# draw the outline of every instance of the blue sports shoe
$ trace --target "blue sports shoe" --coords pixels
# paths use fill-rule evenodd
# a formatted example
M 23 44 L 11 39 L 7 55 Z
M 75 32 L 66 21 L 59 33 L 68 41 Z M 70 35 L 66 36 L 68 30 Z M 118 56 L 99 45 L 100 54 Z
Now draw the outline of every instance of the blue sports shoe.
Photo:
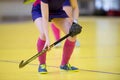
M 46 64 L 41 64 L 40 66 L 39 64 L 38 72 L 40 72 L 42 74 L 46 74 L 47 73 Z
M 71 71 L 79 71 L 79 69 L 75 67 L 70 65 L 71 64 L 65 64 L 67 65 L 60 66 L 61 71 L 62 70 Z

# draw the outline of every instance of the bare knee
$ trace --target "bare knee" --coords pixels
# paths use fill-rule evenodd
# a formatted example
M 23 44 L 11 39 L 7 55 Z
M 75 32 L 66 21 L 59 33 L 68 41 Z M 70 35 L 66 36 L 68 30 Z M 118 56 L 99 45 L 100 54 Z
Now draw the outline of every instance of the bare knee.
M 40 33 L 40 39 L 41 39 L 45 41 L 46 40 L 45 35 L 44 33 Z
M 67 38 L 69 40 L 73 42 L 76 41 L 76 36 L 72 37 L 71 36 Z

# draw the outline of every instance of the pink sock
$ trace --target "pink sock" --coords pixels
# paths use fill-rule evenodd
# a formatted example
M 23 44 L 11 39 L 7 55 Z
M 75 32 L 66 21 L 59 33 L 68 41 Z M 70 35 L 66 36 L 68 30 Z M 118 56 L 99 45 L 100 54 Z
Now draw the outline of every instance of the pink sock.
M 37 44 L 37 48 L 38 52 L 42 51 L 43 48 L 45 44 L 45 41 L 40 39 L 39 37 Z M 38 59 L 41 65 L 42 64 L 46 64 L 46 53 L 42 54 L 42 55 L 38 57 Z
M 56 28 L 56 27 L 52 22 L 51 27 L 52 28 L 56 41 L 60 39 L 60 32 L 58 28 Z
M 76 41 L 72 42 L 67 39 L 65 42 L 63 50 L 62 60 L 61 65 L 65 65 L 65 64 L 69 63 L 69 60 L 71 56 L 75 46 L 75 42 Z

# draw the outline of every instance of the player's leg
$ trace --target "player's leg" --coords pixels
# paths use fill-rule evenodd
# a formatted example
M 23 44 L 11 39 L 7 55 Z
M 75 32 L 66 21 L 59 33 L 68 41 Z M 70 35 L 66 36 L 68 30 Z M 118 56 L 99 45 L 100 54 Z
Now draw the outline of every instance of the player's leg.
M 73 14 L 72 16 L 73 11 L 72 13 L 72 7 L 69 5 L 64 5 L 63 8 L 69 17 L 72 18 Z M 80 45 L 80 43 L 77 39 L 75 45 L 77 47 L 81 46 Z
M 73 52 L 75 45 L 76 40 L 76 36 L 74 37 L 68 37 L 65 42 L 64 44 L 63 51 L 62 59 L 61 66 L 60 68 L 64 70 L 78 70 L 78 68 L 71 66 L 67 65 L 69 64 L 69 61 Z M 53 19 L 54 24 L 58 25 L 56 26 L 58 27 L 66 34 L 70 33 L 69 32 L 69 30 L 72 24 L 72 20 L 70 18 L 62 19 L 58 18 L 60 19 Z
M 40 29 L 39 33 L 40 31 L 40 37 L 38 39 L 37 44 L 37 48 L 38 52 L 41 52 L 45 44 L 45 40 L 46 42 L 45 37 L 43 30 L 44 31 L 42 26 L 42 22 L 41 18 L 37 18 L 34 22 L 38 29 L 39 31 Z M 47 73 L 46 66 L 46 53 L 42 54 L 42 55 L 38 57 L 39 63 L 40 64 L 38 70 L 38 72 L 43 73 Z
M 46 41 L 44 31 L 43 33 L 44 30 L 42 24 L 42 17 L 41 19 L 42 15 L 40 10 L 40 6 L 38 3 L 37 5 L 33 5 L 32 10 L 32 18 L 34 22 L 40 33 L 37 43 L 37 48 L 38 52 L 41 52 L 44 46 Z M 46 53 L 42 54 L 42 55 L 38 57 L 39 63 L 39 65 L 38 72 L 42 73 L 46 73 L 47 72 L 46 67 Z
M 56 24 L 51 23 L 51 28 L 53 32 L 56 42 L 57 41 L 60 39 L 60 30 L 54 25 Z M 54 47 L 60 47 L 62 45 L 59 43 Z
M 59 29 L 54 25 L 56 24 L 51 23 L 51 27 L 53 31 L 55 38 L 56 41 L 60 39 L 60 33 Z

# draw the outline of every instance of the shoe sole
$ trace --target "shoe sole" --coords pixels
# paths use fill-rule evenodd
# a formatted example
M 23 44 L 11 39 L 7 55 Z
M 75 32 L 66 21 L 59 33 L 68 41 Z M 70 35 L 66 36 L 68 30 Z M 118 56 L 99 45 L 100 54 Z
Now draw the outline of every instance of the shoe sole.
M 59 69 L 62 71 L 67 71 L 74 72 L 78 72 L 80 70 L 69 70 Z
M 41 74 L 47 74 L 49 72 L 38 72 Z

